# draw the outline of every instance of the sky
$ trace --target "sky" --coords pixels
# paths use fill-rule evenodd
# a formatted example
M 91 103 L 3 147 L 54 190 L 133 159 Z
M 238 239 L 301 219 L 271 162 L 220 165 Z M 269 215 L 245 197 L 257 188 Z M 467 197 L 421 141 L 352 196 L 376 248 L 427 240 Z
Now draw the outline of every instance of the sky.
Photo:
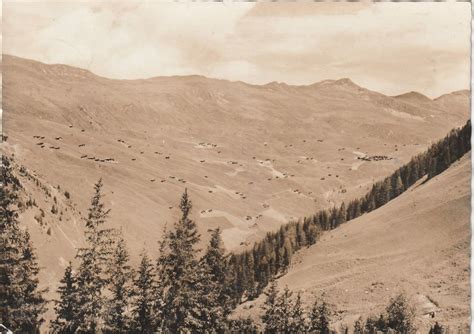
M 462 2 L 425 3 L 311 2 L 258 2 L 135 2 L 131 1 L 59 2 L 32 2 L 5 0 L 3 6 L 3 53 L 37 60 L 47 63 L 61 63 L 88 69 L 101 76 L 119 79 L 133 79 L 159 76 L 199 74 L 204 76 L 260 84 L 276 81 L 295 85 L 308 84 L 328 79 L 349 78 L 361 86 L 392 96 L 414 90 L 433 97 L 456 90 L 469 88 L 470 76 L 470 4 Z

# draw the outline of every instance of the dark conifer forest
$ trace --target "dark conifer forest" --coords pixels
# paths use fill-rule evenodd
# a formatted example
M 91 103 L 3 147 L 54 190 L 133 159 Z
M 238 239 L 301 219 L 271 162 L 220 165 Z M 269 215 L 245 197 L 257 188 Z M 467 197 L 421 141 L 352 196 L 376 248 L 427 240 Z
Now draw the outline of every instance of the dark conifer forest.
M 348 328 L 331 328 L 331 321 L 338 305 L 329 305 L 325 300 L 316 300 L 308 310 L 303 307 L 300 294 L 295 294 L 287 288 L 280 292 L 274 280 L 286 272 L 293 256 L 300 249 L 315 244 L 322 233 L 380 207 L 401 194 L 417 182 L 426 182 L 444 171 L 454 162 L 470 151 L 471 124 L 469 120 L 462 128 L 453 130 L 444 138 L 384 179 L 376 182 L 365 196 L 315 213 L 298 221 L 289 222 L 276 231 L 268 234 L 251 248 L 240 253 L 225 253 L 220 229 L 211 230 L 211 239 L 205 247 L 199 248 L 201 238 L 194 220 L 192 200 L 185 189 L 179 203 L 180 219 L 165 229 L 163 239 L 158 242 L 155 249 L 142 252 L 137 268 L 130 266 L 126 242 L 119 231 L 109 228 L 107 222 L 109 211 L 104 205 L 102 180 L 96 182 L 85 222 L 85 242 L 65 269 L 53 305 L 56 314 L 49 329 L 54 333 L 306 333 L 352 332 L 357 333 L 414 333 L 414 311 L 403 294 L 392 298 L 383 313 L 359 319 Z M 39 331 L 47 303 L 38 281 L 39 266 L 28 232 L 21 229 L 17 220 L 18 194 L 21 184 L 12 171 L 10 158 L 2 156 L 0 248 L 0 323 L 18 333 L 35 333 Z M 231 316 L 232 310 L 242 302 L 256 298 L 263 293 L 266 297 L 260 319 L 237 319 Z M 443 333 L 443 325 L 436 323 L 429 333 Z M 156 259 L 147 252 L 160 254 Z

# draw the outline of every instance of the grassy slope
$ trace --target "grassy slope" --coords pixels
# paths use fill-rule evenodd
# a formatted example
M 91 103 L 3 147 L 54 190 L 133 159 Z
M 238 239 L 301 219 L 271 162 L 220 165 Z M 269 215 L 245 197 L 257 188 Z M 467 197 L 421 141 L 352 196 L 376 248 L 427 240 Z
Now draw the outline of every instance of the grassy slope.
M 322 295 L 340 311 L 337 317 L 339 323 L 353 323 L 359 315 L 365 316 L 383 310 L 390 297 L 400 292 L 406 292 L 417 309 L 417 317 L 421 328 L 426 328 L 430 322 L 439 321 L 454 329 L 459 327 L 465 330 L 469 322 L 470 288 L 469 284 L 470 222 L 470 188 L 471 166 L 470 155 L 467 155 L 442 174 L 425 183 L 420 182 L 398 198 L 379 209 L 349 222 L 337 229 L 326 233 L 318 243 L 300 252 L 295 256 L 288 273 L 277 281 L 281 287 L 287 286 L 294 291 L 304 290 L 307 302 Z M 237 313 L 243 315 L 255 313 L 254 309 L 263 301 L 262 297 L 254 302 L 241 306 Z M 430 320 L 426 314 L 432 311 L 436 311 L 436 319 Z

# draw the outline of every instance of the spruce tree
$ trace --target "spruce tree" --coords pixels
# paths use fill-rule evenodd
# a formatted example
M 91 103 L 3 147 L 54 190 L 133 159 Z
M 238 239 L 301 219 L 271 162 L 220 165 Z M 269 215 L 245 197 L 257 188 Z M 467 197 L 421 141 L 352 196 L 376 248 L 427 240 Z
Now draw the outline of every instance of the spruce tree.
M 364 330 L 363 321 L 362 317 L 358 317 L 360 318 L 354 323 L 354 334 L 364 334 Z
M 160 278 L 164 286 L 163 293 L 163 306 L 164 331 L 176 333 L 183 332 L 197 332 L 202 331 L 201 314 L 200 304 L 198 304 L 199 296 L 197 286 L 199 283 L 199 273 L 196 269 L 198 265 L 195 255 L 198 251 L 196 246 L 200 239 L 196 224 L 190 217 L 192 204 L 188 196 L 187 190 L 185 190 L 179 206 L 182 214 L 181 218 L 174 224 L 174 229 L 166 233 L 164 237 L 163 249 L 160 255 L 158 263 Z
M 402 294 L 390 299 L 390 304 L 386 307 L 387 317 L 387 324 L 390 328 L 402 333 L 413 333 L 417 330 L 414 324 L 415 310 L 409 305 L 406 296 Z
M 110 266 L 111 252 L 113 242 L 111 238 L 112 233 L 112 229 L 104 229 L 103 226 L 110 210 L 105 209 L 102 197 L 102 179 L 95 184 L 95 192 L 92 198 L 91 203 L 86 221 L 85 232 L 86 245 L 78 250 L 77 257 L 80 263 L 77 274 L 77 281 L 79 301 L 79 307 L 77 318 L 79 325 L 78 332 L 95 332 L 101 330 L 104 318 L 104 305 L 106 300 L 103 293 L 107 283 L 106 274 L 106 269 Z
M 262 317 L 262 321 L 265 329 L 265 333 L 273 334 L 274 333 L 278 333 L 279 325 L 278 325 L 280 320 L 279 318 L 277 302 L 278 294 L 278 289 L 276 281 L 272 280 L 270 284 L 269 290 L 265 292 L 266 296 L 265 302 L 263 306 L 264 313 Z
M 290 264 L 293 253 L 293 248 L 288 238 L 284 234 L 284 238 L 283 245 L 280 249 L 280 271 L 284 273 L 286 271 Z
M 16 210 L 18 206 L 18 192 L 21 188 L 20 182 L 13 174 L 10 160 L 4 155 L 2 155 L 0 199 L 0 318 L 0 323 L 14 331 L 23 332 L 37 332 L 42 322 L 41 315 L 46 310 L 45 306 L 46 302 L 43 296 L 44 290 L 38 290 L 38 279 L 39 267 L 28 232 L 24 232 L 19 228 Z
M 244 268 L 246 280 L 247 291 L 248 297 L 252 298 L 259 294 L 256 292 L 255 273 L 255 265 L 253 253 L 252 251 L 246 251 L 244 259 L 245 259 Z
M 59 300 L 55 300 L 55 307 L 56 319 L 52 321 L 52 328 L 54 333 L 64 334 L 75 333 L 79 325 L 76 316 L 78 312 L 78 300 L 76 279 L 75 278 L 72 269 L 71 261 L 67 267 L 66 267 L 64 275 L 60 282 L 57 292 L 59 296 Z
M 296 242 L 298 249 L 300 249 L 305 246 L 307 245 L 306 236 L 303 228 L 303 224 L 299 222 L 296 225 Z
M 46 301 L 42 295 L 48 291 L 46 289 L 38 290 L 39 282 L 38 276 L 39 272 L 39 268 L 28 230 L 21 234 L 20 247 L 20 253 L 19 270 L 17 273 L 17 278 L 20 284 L 20 299 L 16 302 L 19 302 L 21 306 L 16 314 L 19 319 L 21 319 L 21 324 L 15 328 L 19 332 L 26 332 L 30 333 L 39 331 L 39 327 L 44 320 L 39 316 L 46 311 Z
M 108 269 L 108 288 L 110 293 L 110 297 L 107 301 L 107 313 L 105 321 L 105 332 L 110 333 L 125 333 L 129 332 L 130 324 L 129 314 L 128 310 L 132 291 L 131 285 L 133 277 L 133 272 L 128 262 L 129 258 L 124 239 L 120 238 L 117 243 L 112 256 L 112 260 Z
M 155 272 L 152 264 L 146 253 L 144 251 L 141 256 L 141 260 L 138 268 L 134 282 L 133 296 L 131 304 L 131 313 L 132 317 L 131 322 L 132 333 L 149 334 L 156 332 L 156 323 L 154 310 L 156 294 L 155 296 Z
M 387 321 L 384 316 L 384 314 L 380 314 L 379 318 L 376 320 L 375 325 L 375 326 L 377 330 L 385 332 L 388 328 L 387 327 Z
M 437 322 L 436 321 L 435 325 L 430 328 L 429 334 L 443 334 L 443 327 Z
M 346 222 L 347 216 L 347 212 L 346 207 L 344 202 L 343 202 L 337 212 L 336 221 L 336 226 L 338 226 Z
M 364 326 L 364 330 L 366 334 L 375 334 L 377 330 L 377 318 L 373 316 L 371 316 L 367 318 Z
M 276 303 L 276 312 L 278 321 L 277 322 L 277 333 L 292 333 L 293 323 L 293 319 L 292 319 L 294 308 L 292 297 L 292 293 L 287 286 L 277 298 Z
M 391 197 L 392 199 L 400 195 L 404 190 L 402 181 L 400 175 L 401 174 L 397 171 L 392 177 L 391 182 Z
M 330 325 L 332 313 L 331 309 L 328 304 L 324 300 L 322 303 L 318 303 L 316 300 L 311 309 L 310 316 L 310 330 L 322 334 L 330 334 Z
M 200 267 L 202 272 L 201 283 L 203 291 L 200 291 L 204 313 L 201 319 L 206 323 L 208 327 L 220 332 L 224 331 L 226 327 L 226 318 L 232 308 L 229 289 L 230 279 L 227 273 L 220 228 L 218 228 L 212 231 L 210 241 L 206 251 L 200 262 Z
M 292 333 L 306 333 L 306 323 L 305 314 L 302 303 L 301 298 L 301 294 L 302 293 L 298 292 L 294 304 L 292 313 L 292 317 L 290 331 Z

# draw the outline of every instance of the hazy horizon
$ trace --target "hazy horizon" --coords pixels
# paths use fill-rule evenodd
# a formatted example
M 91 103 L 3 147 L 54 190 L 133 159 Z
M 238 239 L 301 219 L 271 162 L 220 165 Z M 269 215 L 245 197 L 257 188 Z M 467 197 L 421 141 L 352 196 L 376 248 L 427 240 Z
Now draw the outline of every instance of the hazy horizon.
M 3 54 L 3 56 L 7 56 L 20 58 L 41 63 L 47 65 L 63 65 L 88 71 L 94 75 L 111 80 L 126 80 L 130 81 L 139 80 L 147 80 L 157 78 L 170 78 L 191 77 L 196 76 L 205 78 L 211 80 L 220 80 L 232 82 L 239 82 L 243 83 L 247 85 L 258 86 L 263 86 L 268 85 L 274 83 L 285 85 L 293 87 L 301 87 L 314 85 L 320 83 L 327 81 L 338 81 L 347 79 L 356 85 L 362 88 L 368 88 L 361 85 L 356 82 L 351 78 L 346 77 L 336 78 L 328 78 L 318 81 L 312 83 L 299 85 L 297 84 L 289 84 L 285 82 L 277 81 L 272 81 L 260 84 L 252 83 L 241 80 L 232 80 L 225 78 L 209 77 L 204 75 L 198 74 L 172 75 L 152 75 L 148 77 L 139 78 L 133 79 L 119 79 L 100 75 L 88 69 L 83 68 L 70 65 L 66 64 L 56 63 L 48 63 L 42 62 L 38 60 L 29 58 L 25 58 L 10 54 Z M 469 90 L 469 86 L 468 88 L 445 92 L 437 96 L 431 97 L 425 95 L 427 98 L 435 99 L 443 95 L 456 92 L 465 90 Z M 418 93 L 424 95 L 424 93 L 417 91 L 407 91 L 402 93 L 393 95 L 386 95 L 389 96 L 395 96 L 407 94 L 412 93 Z M 375 88 L 373 91 L 378 92 Z M 1 108 L 0 110 L 0 118 L 1 116 Z

